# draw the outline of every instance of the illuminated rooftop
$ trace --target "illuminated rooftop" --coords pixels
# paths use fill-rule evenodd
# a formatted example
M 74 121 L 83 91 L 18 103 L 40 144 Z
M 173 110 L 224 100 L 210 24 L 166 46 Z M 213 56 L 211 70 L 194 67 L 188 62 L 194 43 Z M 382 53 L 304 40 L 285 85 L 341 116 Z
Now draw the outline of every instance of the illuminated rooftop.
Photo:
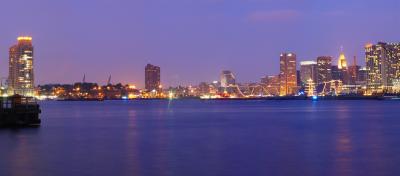
M 315 65 L 318 63 L 314 61 L 302 61 L 301 60 L 300 65 Z
M 32 41 L 32 37 L 28 36 L 20 36 L 16 39 L 19 41 Z
M 367 43 L 365 46 L 365 48 L 369 48 L 373 46 L 373 44 L 371 43 Z

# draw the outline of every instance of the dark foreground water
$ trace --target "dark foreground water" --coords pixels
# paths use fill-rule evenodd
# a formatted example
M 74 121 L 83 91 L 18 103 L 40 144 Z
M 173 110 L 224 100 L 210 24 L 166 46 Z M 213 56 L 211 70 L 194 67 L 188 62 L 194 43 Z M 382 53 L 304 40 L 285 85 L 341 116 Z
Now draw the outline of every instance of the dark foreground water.
M 309 175 L 336 175 L 340 176 L 355 175 L 365 176 L 372 175 L 400 175 L 400 102 L 388 101 L 322 101 L 318 102 L 304 101 L 221 101 L 176 100 L 172 101 L 117 101 L 95 102 L 42 102 L 42 124 L 41 128 L 17 129 L 0 129 L 0 175 L 35 176 L 49 175 L 54 176 L 92 175 L 173 176 L 196 176 Z

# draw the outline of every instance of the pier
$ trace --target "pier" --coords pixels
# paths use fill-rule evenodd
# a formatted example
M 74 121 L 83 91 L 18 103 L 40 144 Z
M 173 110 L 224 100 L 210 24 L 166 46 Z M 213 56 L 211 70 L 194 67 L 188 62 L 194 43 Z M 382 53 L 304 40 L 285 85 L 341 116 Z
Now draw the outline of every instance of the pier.
M 4 98 L 0 98 L 0 127 L 26 126 L 39 125 L 41 122 L 39 115 L 41 112 L 40 107 L 34 98 L 30 97 L 24 97 L 19 95 L 15 95 L 10 97 Z

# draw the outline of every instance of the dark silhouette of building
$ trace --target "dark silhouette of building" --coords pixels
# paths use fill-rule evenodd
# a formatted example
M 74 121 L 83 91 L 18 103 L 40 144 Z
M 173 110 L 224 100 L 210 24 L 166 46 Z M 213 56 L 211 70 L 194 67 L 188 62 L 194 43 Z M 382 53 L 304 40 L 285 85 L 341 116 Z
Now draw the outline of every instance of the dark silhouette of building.
M 367 71 L 366 67 L 363 67 L 359 69 L 357 75 L 357 82 L 363 83 L 366 84 L 367 79 L 368 75 L 368 71 Z
M 228 87 L 236 85 L 236 80 L 234 74 L 231 72 L 233 71 L 225 70 L 223 72 L 222 70 L 221 77 L 221 87 L 225 88 Z
M 161 91 L 160 71 L 160 67 L 149 64 L 147 64 L 145 68 L 145 89 L 148 91 Z
M 341 69 L 339 69 L 337 65 L 333 65 L 332 67 L 331 65 L 332 79 L 333 80 L 340 80 L 342 81 L 344 77 L 343 73 Z
M 349 76 L 348 84 L 353 85 L 357 84 L 358 78 L 358 73 L 361 68 L 361 67 L 357 65 L 356 57 L 354 56 L 353 60 L 353 64 L 352 65 L 348 67 L 348 78 Z

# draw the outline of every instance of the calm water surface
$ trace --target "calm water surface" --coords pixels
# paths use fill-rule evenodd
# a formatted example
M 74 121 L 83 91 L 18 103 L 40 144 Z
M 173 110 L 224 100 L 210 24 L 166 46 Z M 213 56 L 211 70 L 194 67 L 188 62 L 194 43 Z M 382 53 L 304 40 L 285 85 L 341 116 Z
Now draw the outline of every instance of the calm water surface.
M 0 175 L 35 176 L 51 175 L 55 176 L 84 175 L 187 176 L 303 175 L 336 175 L 340 176 L 355 175 L 365 176 L 372 175 L 400 175 L 400 102 L 390 101 L 322 101 L 318 102 L 304 101 L 219 101 L 175 100 L 173 101 L 116 101 L 94 102 L 42 102 L 42 124 L 41 128 L 7 129 L 0 129 Z

